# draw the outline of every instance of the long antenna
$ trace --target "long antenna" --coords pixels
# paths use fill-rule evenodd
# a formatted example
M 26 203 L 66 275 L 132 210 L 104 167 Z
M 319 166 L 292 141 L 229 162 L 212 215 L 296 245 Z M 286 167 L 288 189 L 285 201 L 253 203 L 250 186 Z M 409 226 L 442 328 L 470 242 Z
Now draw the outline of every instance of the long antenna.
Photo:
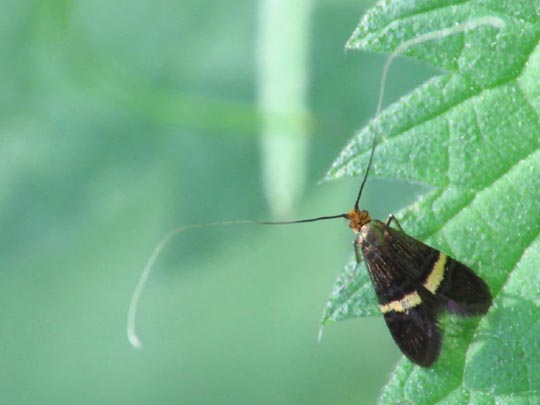
M 258 224 L 265 225 L 278 225 L 293 224 L 313 222 L 324 220 L 329 220 L 339 218 L 343 218 L 348 219 L 348 218 L 347 214 L 337 214 L 339 215 L 324 216 L 308 219 L 297 220 L 289 221 L 259 221 L 255 222 Z
M 155 262 L 163 249 L 170 240 L 177 235 L 186 231 L 191 230 L 212 227 L 219 227 L 233 225 L 243 225 L 247 224 L 266 225 L 298 224 L 340 218 L 347 218 L 347 214 L 340 214 L 336 215 L 316 217 L 316 218 L 288 221 L 263 221 L 241 220 L 228 221 L 184 226 L 173 229 L 161 239 L 152 252 L 141 274 L 131 297 L 128 312 L 126 333 L 129 341 L 134 348 L 139 349 L 142 347 L 142 343 L 137 333 L 136 323 L 139 304 L 144 290 L 150 275 L 153 271 Z
M 505 21 L 496 16 L 482 16 L 463 23 L 457 24 L 453 26 L 436 31 L 425 33 L 402 43 L 388 57 L 382 71 L 379 92 L 377 107 L 375 117 L 378 117 L 381 112 L 387 78 L 389 69 L 394 59 L 406 51 L 413 46 L 429 41 L 442 38 L 473 29 L 484 26 L 490 26 L 494 28 L 503 29 L 506 25 Z M 362 181 L 354 207 L 355 209 L 359 209 L 359 202 L 371 167 L 379 132 L 375 130 L 369 159 L 365 174 Z

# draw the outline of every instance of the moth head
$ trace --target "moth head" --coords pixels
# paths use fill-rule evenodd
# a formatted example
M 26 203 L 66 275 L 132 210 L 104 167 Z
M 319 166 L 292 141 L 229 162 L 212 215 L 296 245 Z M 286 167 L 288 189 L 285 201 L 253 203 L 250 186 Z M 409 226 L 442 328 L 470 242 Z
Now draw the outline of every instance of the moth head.
M 367 211 L 358 209 L 359 208 L 354 208 L 346 214 L 346 217 L 349 221 L 349 227 L 357 234 L 363 226 L 371 221 L 371 217 L 369 215 Z

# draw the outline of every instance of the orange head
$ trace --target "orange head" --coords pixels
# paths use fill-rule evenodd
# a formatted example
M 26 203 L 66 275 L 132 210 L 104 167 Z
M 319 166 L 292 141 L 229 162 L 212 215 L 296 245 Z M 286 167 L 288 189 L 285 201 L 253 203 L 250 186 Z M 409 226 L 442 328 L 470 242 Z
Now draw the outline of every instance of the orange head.
M 349 221 L 349 227 L 357 234 L 363 226 L 371 221 L 371 218 L 366 210 L 359 210 L 358 208 L 354 208 L 346 214 L 346 217 Z

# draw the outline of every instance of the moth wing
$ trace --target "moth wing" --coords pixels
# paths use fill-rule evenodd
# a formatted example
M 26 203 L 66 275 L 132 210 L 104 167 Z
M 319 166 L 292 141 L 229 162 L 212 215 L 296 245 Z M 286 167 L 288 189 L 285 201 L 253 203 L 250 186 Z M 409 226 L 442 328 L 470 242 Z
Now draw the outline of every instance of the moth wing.
M 440 352 L 442 338 L 437 318 L 438 312 L 442 309 L 464 316 L 485 314 L 493 301 L 488 288 L 484 281 L 465 265 L 437 250 L 379 221 L 373 221 L 362 227 L 357 237 L 356 246 L 361 249 L 387 325 L 398 347 L 412 362 L 428 368 L 437 358 Z
M 427 245 L 399 231 L 381 223 L 390 239 L 398 241 L 388 243 L 389 247 L 387 254 L 391 257 L 388 262 L 393 263 L 402 259 L 401 270 L 405 273 L 405 277 L 411 282 L 425 300 L 428 294 L 434 296 L 437 308 L 443 308 L 454 314 L 465 316 L 483 315 L 487 312 L 492 303 L 492 297 L 487 284 L 466 265 Z M 395 248 L 390 248 L 395 244 Z
M 425 271 L 424 266 L 427 262 L 434 261 L 439 252 L 378 221 L 373 221 L 363 227 L 357 239 L 357 245 L 361 250 L 380 305 L 381 311 L 394 340 L 402 352 L 413 362 L 424 367 L 428 367 L 434 363 L 438 357 L 441 349 L 442 338 L 437 319 L 438 301 L 430 294 L 417 289 L 418 281 L 422 278 Z
M 444 270 L 444 276 L 439 286 L 435 292 L 436 298 L 445 309 L 454 314 L 465 316 L 483 315 L 487 312 L 492 303 L 492 296 L 486 283 L 469 268 L 460 262 L 450 257 L 447 257 Z
M 424 367 L 429 367 L 435 362 L 439 355 L 442 342 L 441 332 L 437 320 L 436 315 L 425 305 L 420 305 L 406 312 L 398 312 L 392 311 L 384 314 L 385 320 L 394 340 L 403 354 L 407 356 L 412 362 Z

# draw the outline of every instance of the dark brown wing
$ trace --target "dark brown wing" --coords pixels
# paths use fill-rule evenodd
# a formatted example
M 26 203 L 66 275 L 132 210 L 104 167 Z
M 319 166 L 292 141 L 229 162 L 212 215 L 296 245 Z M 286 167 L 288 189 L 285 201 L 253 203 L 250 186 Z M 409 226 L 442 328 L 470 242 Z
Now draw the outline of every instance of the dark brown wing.
M 387 298 L 394 298 L 401 285 L 408 288 L 414 288 L 425 298 L 428 293 L 435 296 L 438 308 L 444 308 L 452 313 L 464 316 L 481 315 L 487 312 L 492 302 L 492 296 L 486 283 L 469 268 L 464 264 L 429 246 L 379 221 L 373 221 L 363 227 L 361 231 L 365 236 L 361 241 L 360 246 L 372 277 L 380 279 L 381 291 L 377 291 L 377 295 L 392 294 Z
M 444 277 L 439 287 L 436 292 L 436 297 L 446 310 L 457 315 L 466 316 L 483 315 L 487 312 L 492 303 L 492 296 L 486 283 L 469 268 L 463 264 L 452 258 L 448 257 L 446 263 Z
M 462 316 L 482 314 L 487 311 L 492 301 L 487 285 L 465 265 L 430 247 L 398 230 L 394 229 L 379 221 L 372 221 L 361 228 L 356 240 L 356 246 L 361 250 L 387 324 L 395 340 L 402 352 L 414 362 L 423 366 L 429 366 L 435 361 L 439 353 L 442 339 L 437 321 L 437 313 L 443 308 Z
M 439 355 L 441 347 L 442 339 L 436 316 L 426 305 L 420 305 L 411 309 L 407 313 L 392 311 L 384 314 L 385 320 L 394 340 L 403 354 L 407 356 L 412 362 L 424 367 L 429 367 L 435 362 Z

